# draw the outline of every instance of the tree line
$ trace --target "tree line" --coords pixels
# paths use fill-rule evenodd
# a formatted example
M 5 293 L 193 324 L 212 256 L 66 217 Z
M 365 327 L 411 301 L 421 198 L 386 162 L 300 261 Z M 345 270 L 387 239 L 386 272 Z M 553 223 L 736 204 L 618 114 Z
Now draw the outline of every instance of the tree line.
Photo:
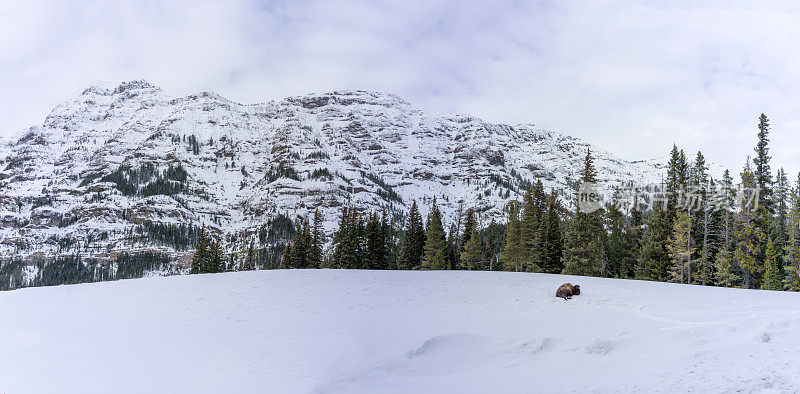
M 402 223 L 384 212 L 372 212 L 349 206 L 343 208 L 329 248 L 318 210 L 311 219 L 298 218 L 293 235 L 286 245 L 278 268 L 413 269 L 442 270 L 446 269 L 523 271 L 637 279 L 718 286 L 800 291 L 800 174 L 792 188 L 783 169 L 772 175 L 769 152 L 769 119 L 762 113 L 758 123 L 758 140 L 752 160 L 749 155 L 736 181 L 727 169 L 719 180 L 711 176 L 702 151 L 690 156 L 674 145 L 671 151 L 665 181 L 657 188 L 664 198 L 658 202 L 641 200 L 635 192 L 633 203 L 626 201 L 620 188 L 599 209 L 585 210 L 580 209 L 578 189 L 572 207 L 565 207 L 555 190 L 546 191 L 541 181 L 530 182 L 520 201 L 511 201 L 505 208 L 507 221 L 480 226 L 477 212 L 470 208 L 457 213 L 448 228 L 434 196 L 427 217 L 423 218 L 415 200 Z M 587 149 L 577 184 L 595 184 L 599 178 L 591 151 Z M 192 264 L 192 272 L 209 272 L 229 269 L 217 261 L 225 258 L 205 257 L 198 260 L 212 262 Z M 219 245 L 206 241 L 204 256 L 214 256 Z
M 534 271 L 561 272 L 560 257 L 562 253 L 561 218 L 564 211 L 557 199 L 555 192 L 545 195 L 541 181 L 526 195 L 524 204 L 526 216 L 516 228 L 525 241 L 515 241 L 521 245 L 515 256 L 505 251 L 503 246 L 507 241 L 505 226 L 494 222 L 483 228 L 479 228 L 477 214 L 473 208 L 457 213 L 457 220 L 447 229 L 437 202 L 434 197 L 428 217 L 423 219 L 417 202 L 413 201 L 404 223 L 397 222 L 385 212 L 369 212 L 353 207 L 343 207 L 339 218 L 338 229 L 334 232 L 329 253 L 322 253 L 326 241 L 321 226 L 322 221 L 317 211 L 313 222 L 300 218 L 294 238 L 287 244 L 280 268 L 314 268 L 434 270 L 460 269 L 465 270 L 500 270 L 505 269 Z M 510 259 L 522 258 L 532 248 L 544 250 L 537 257 L 518 261 Z M 529 220 L 536 220 L 536 226 L 529 226 Z M 521 212 L 513 203 L 512 211 Z

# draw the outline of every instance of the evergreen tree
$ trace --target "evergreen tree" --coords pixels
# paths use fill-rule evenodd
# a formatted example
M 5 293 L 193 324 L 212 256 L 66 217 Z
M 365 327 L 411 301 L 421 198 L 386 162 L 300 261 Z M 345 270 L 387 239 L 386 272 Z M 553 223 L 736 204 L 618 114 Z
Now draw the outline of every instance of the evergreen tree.
M 604 215 L 605 225 L 607 236 L 607 241 L 605 249 L 607 264 L 604 271 L 604 276 L 616 278 L 620 276 L 621 266 L 626 246 L 624 233 L 625 223 L 625 217 L 619 206 L 620 191 L 617 187 L 614 192 L 611 203 Z
M 293 259 L 292 246 L 291 241 L 287 241 L 284 249 L 283 254 L 281 259 L 280 268 L 291 268 Z
M 235 253 L 231 253 L 229 254 L 228 254 L 226 271 L 231 272 L 235 272 L 240 269 L 238 268 L 242 265 L 238 263 Z
M 408 270 L 417 268 L 421 265 L 425 242 L 426 238 L 421 216 L 418 209 L 416 201 L 414 201 L 410 209 L 406 225 L 403 236 L 398 264 L 398 269 Z
M 565 237 L 564 264 L 563 274 L 598 276 L 602 275 L 606 264 L 604 252 L 604 241 L 605 231 L 603 227 L 602 209 L 591 212 L 582 212 L 578 207 L 567 228 L 567 233 Z M 597 176 L 590 150 L 587 149 L 587 154 L 585 158 L 581 177 L 582 183 L 597 183 Z
M 672 229 L 669 211 L 665 208 L 661 208 L 656 205 L 650 217 L 649 224 L 644 232 L 636 272 L 637 278 L 642 279 L 658 281 L 666 281 L 670 278 L 669 274 L 669 270 L 671 263 L 668 251 L 666 248 Z
M 691 257 L 695 250 L 691 246 L 691 241 L 690 237 L 691 225 L 688 214 L 682 211 L 678 211 L 673 226 L 673 230 L 668 242 L 667 247 L 672 263 L 670 274 L 672 279 L 679 283 L 687 283 L 691 284 Z
M 675 212 L 678 208 L 678 206 L 686 203 L 686 201 L 679 201 L 678 197 L 684 194 L 680 193 L 689 185 L 691 177 L 689 165 L 684 151 L 677 148 L 674 144 L 670 156 L 670 161 L 668 162 L 666 187 L 667 203 L 666 207 L 670 215 L 670 223 L 674 217 Z
M 485 264 L 485 247 L 482 241 L 480 234 L 474 225 L 472 228 L 472 233 L 469 238 L 461 255 L 461 260 L 463 268 L 470 270 L 484 270 L 487 268 Z
M 590 148 L 587 147 L 587 153 L 584 159 L 584 165 L 581 173 L 581 177 L 582 182 L 587 183 L 597 183 L 597 174 L 596 170 L 594 166 L 594 159 L 591 153 Z
M 758 201 L 759 206 L 764 206 L 768 214 L 773 211 L 771 202 L 772 190 L 772 179 L 771 175 L 769 149 L 768 145 L 769 141 L 768 135 L 770 129 L 769 120 L 766 115 L 762 113 L 759 118 L 758 131 L 758 142 L 755 148 L 756 156 L 753 160 L 755 181 L 756 186 L 760 189 Z
M 385 269 L 397 269 L 397 257 L 400 254 L 399 245 L 396 241 L 397 233 L 393 220 L 387 215 L 386 211 L 383 211 L 381 219 L 381 232 L 386 251 L 385 260 L 386 258 Z
M 309 225 L 307 220 L 300 220 L 296 226 L 297 228 L 293 242 L 292 257 L 290 268 L 304 269 L 309 267 L 309 256 L 311 252 L 311 247 L 312 239 Z
M 778 250 L 772 238 L 769 236 L 766 249 L 766 257 L 765 272 L 762 284 L 762 289 L 769 290 L 783 290 L 783 273 L 778 254 Z
M 208 266 L 209 254 L 209 240 L 206 234 L 205 227 L 204 224 L 197 236 L 195 248 L 195 252 L 192 259 L 190 272 L 193 274 L 201 273 L 205 273 L 204 267 Z
M 487 248 L 486 258 L 488 263 L 488 270 L 503 270 L 504 268 L 501 257 L 505 246 L 505 242 L 507 226 L 503 224 L 498 224 L 493 221 L 481 232 Z
M 703 285 L 714 285 L 714 270 L 711 252 L 708 246 L 706 246 L 701 250 L 699 258 L 695 261 L 696 269 L 696 273 L 693 278 L 695 283 Z
M 736 192 L 733 186 L 733 180 L 728 169 L 724 171 L 721 187 L 723 194 L 727 194 L 725 199 L 722 203 L 722 221 L 721 225 L 722 231 L 722 247 L 727 250 L 732 250 L 734 237 L 733 239 L 734 205 L 736 196 Z
M 364 232 L 365 240 L 365 246 L 364 261 L 366 269 L 379 270 L 387 269 L 386 248 L 386 243 L 385 236 L 382 230 L 381 220 L 376 213 L 371 213 L 368 218 L 366 223 Z
M 638 246 L 627 228 L 624 215 L 618 206 L 617 197 L 615 197 L 606 214 L 606 226 L 608 235 L 606 251 L 606 259 L 608 262 L 605 274 L 610 277 L 623 278 L 628 278 L 633 276 Z
M 212 241 L 209 246 L 209 258 L 206 266 L 204 272 L 215 273 L 225 272 L 226 266 L 224 255 L 219 241 Z
M 702 239 L 699 243 L 702 255 L 704 249 L 708 249 L 710 263 L 719 248 L 723 243 L 724 231 L 725 215 L 729 214 L 727 203 L 727 199 L 726 192 L 720 188 L 713 178 L 709 178 L 707 195 L 704 199 L 702 207 L 700 222 L 700 228 L 698 231 L 702 233 Z
M 541 179 L 538 179 L 534 187 L 533 192 L 535 207 L 536 222 L 538 223 L 538 227 L 536 231 L 536 242 L 537 246 L 533 251 L 531 258 L 534 266 L 540 269 L 545 263 L 545 257 L 547 230 L 546 216 L 548 203 L 548 197 L 544 189 Z
M 508 205 L 509 215 L 505 240 L 505 246 L 501 258 L 503 262 L 503 266 L 505 270 L 514 271 L 522 271 L 522 265 L 521 224 L 519 212 L 520 211 L 518 202 L 512 201 Z
M 665 208 L 670 212 L 674 210 L 677 204 L 678 191 L 682 182 L 680 173 L 679 173 L 681 165 L 680 160 L 680 152 L 676 144 L 673 147 L 670 153 L 670 159 L 668 163 L 667 170 L 666 193 L 668 202 L 666 207 L 660 207 Z
M 758 260 L 762 252 L 762 245 L 765 237 L 763 231 L 757 227 L 751 215 L 746 212 L 740 212 L 734 224 L 734 234 L 736 241 L 736 248 L 734 252 L 734 262 L 741 270 L 745 288 L 752 288 L 756 286 L 759 277 L 763 270 L 763 264 Z
M 742 182 L 741 184 L 743 193 L 740 197 L 739 206 L 739 212 L 734 222 L 733 233 L 736 246 L 733 256 L 735 264 L 741 269 L 745 288 L 758 287 L 758 281 L 764 270 L 764 250 L 762 246 L 765 239 L 764 224 L 763 220 L 766 215 L 766 207 L 759 203 L 754 207 L 749 200 L 755 197 L 749 192 L 757 186 L 758 180 L 750 165 L 749 156 L 741 175 Z
M 792 291 L 800 291 L 800 240 L 798 237 L 798 231 L 790 231 L 789 240 L 785 247 L 785 276 L 784 280 L 786 289 Z
M 521 236 L 521 254 L 524 270 L 528 272 L 537 272 L 541 269 L 537 264 L 539 254 L 541 246 L 541 238 L 539 230 L 540 226 L 539 218 L 541 217 L 533 192 L 529 189 L 524 196 L 523 201 L 523 205 L 520 234 Z
M 448 269 L 460 269 L 462 265 L 460 259 L 463 247 L 464 246 L 461 241 L 462 237 L 460 236 L 459 225 L 454 222 L 450 226 L 446 237 L 447 251 Z
M 426 241 L 424 247 L 423 261 L 421 266 L 423 269 L 442 270 L 449 268 L 447 257 L 447 248 L 446 237 L 443 226 L 439 209 L 434 197 L 432 210 L 429 216 L 428 225 L 426 232 Z
M 463 252 L 473 233 L 477 226 L 475 218 L 475 213 L 473 207 L 466 210 L 464 222 L 464 231 L 463 233 L 461 251 Z
M 342 211 L 339 227 L 333 238 L 334 248 L 332 256 L 333 264 L 335 268 L 355 269 L 363 269 L 363 223 L 357 211 L 354 207 L 345 207 Z
M 543 263 L 542 267 L 544 272 L 553 273 L 560 273 L 563 269 L 562 257 L 563 251 L 563 242 L 561 232 L 561 224 L 559 212 L 560 208 L 558 201 L 556 192 L 552 191 L 548 201 L 546 215 L 543 222 L 545 226 L 543 233 L 544 237 L 543 242 Z
M 690 167 L 685 153 L 682 148 L 679 153 L 678 167 L 677 169 L 679 184 L 681 186 L 686 186 L 689 182 L 690 171 Z
M 691 183 L 694 185 L 705 185 L 708 181 L 708 167 L 706 163 L 705 157 L 703 156 L 701 151 L 698 151 L 696 156 L 695 161 L 691 169 Z
M 572 275 L 597 276 L 601 276 L 603 272 L 603 248 L 598 235 L 594 233 L 595 226 L 592 224 L 590 215 L 582 212 L 578 212 L 573 216 L 568 225 L 565 240 L 564 263 L 563 274 Z
M 730 252 L 728 250 L 722 249 L 716 255 L 714 264 L 715 272 L 715 283 L 717 286 L 730 287 L 736 286 L 739 282 L 741 278 L 736 273 L 733 259 Z
M 788 216 L 790 193 L 789 183 L 785 171 L 781 167 L 776 176 L 774 193 L 775 223 L 774 229 L 776 246 L 778 249 L 778 254 L 782 261 L 782 251 L 788 238 L 787 231 Z
M 635 228 L 641 227 L 644 223 L 644 218 L 640 207 L 639 194 L 639 188 L 635 191 L 633 204 L 631 208 L 630 215 L 630 227 Z
M 624 228 L 628 252 L 631 255 L 620 264 L 620 277 L 632 279 L 637 277 L 637 268 L 641 254 L 644 219 L 639 203 L 637 190 L 635 192 L 633 204 L 630 213 L 629 224 Z
M 700 151 L 698 151 L 694 162 L 691 167 L 689 183 L 691 195 L 687 211 L 691 223 L 691 245 L 695 247 L 696 252 L 702 253 L 703 249 L 712 248 L 716 241 L 716 224 L 714 220 L 716 218 L 713 213 L 708 194 L 713 187 L 713 179 L 710 179 L 707 173 L 708 168 L 704 157 Z M 700 256 L 691 256 L 694 258 Z
M 751 165 L 750 156 L 748 156 L 746 160 L 745 165 L 741 173 L 740 173 L 742 193 L 737 195 L 738 209 L 743 212 L 750 214 L 758 208 L 753 204 L 749 204 L 751 199 L 754 199 L 752 189 L 756 188 L 757 184 L 756 176 Z M 758 198 L 760 199 L 761 195 L 759 194 Z
M 309 251 L 307 257 L 307 265 L 311 268 L 319 268 L 322 266 L 323 254 L 323 246 L 325 242 L 325 237 L 323 227 L 324 220 L 319 209 L 315 209 L 313 220 L 313 225 L 310 231 L 310 240 Z
M 255 249 L 254 240 L 251 239 L 250 243 L 249 243 L 246 255 L 242 265 L 240 268 L 242 270 L 256 270 L 256 253 Z
M 787 216 L 787 234 L 788 240 L 784 248 L 785 257 L 784 261 L 785 265 L 784 269 L 785 273 L 784 284 L 786 289 L 792 291 L 800 291 L 800 174 L 799 174 L 794 188 L 790 192 L 789 198 L 791 206 Z

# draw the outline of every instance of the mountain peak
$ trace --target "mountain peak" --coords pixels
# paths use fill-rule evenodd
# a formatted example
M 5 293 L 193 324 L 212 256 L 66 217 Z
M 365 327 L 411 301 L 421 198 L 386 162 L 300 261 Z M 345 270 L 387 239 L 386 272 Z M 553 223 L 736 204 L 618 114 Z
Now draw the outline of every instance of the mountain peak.
M 118 84 L 107 82 L 96 82 L 85 89 L 81 94 L 84 95 L 95 94 L 108 96 L 122 93 L 127 91 L 138 90 L 153 90 L 160 91 L 160 88 L 143 79 L 138 80 L 124 81 Z
M 378 91 L 356 90 L 335 90 L 318 93 L 313 93 L 301 96 L 288 97 L 283 101 L 285 102 L 302 106 L 306 108 L 315 108 L 331 104 L 342 105 L 346 106 L 356 104 L 361 104 L 387 106 L 408 106 L 413 104 L 396 94 Z
M 136 80 L 124 82 L 120 83 L 114 90 L 113 93 L 116 94 L 131 90 L 161 90 L 161 89 L 145 80 L 141 79 L 142 80 Z

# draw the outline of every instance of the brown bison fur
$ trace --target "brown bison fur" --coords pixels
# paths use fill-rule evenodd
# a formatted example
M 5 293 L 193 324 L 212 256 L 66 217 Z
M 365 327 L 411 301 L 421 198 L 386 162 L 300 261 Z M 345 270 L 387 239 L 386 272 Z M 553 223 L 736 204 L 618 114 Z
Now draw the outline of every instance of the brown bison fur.
M 556 297 L 564 298 L 566 300 L 572 298 L 572 296 L 580 294 L 580 285 L 573 285 L 569 283 L 563 283 L 558 289 L 556 293 Z

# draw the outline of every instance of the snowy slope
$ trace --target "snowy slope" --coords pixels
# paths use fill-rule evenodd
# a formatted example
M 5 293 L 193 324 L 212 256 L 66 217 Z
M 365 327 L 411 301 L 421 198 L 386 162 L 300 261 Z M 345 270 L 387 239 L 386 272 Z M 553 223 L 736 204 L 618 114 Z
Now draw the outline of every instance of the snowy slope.
M 41 124 L 27 130 L 9 143 L 0 141 L 0 257 L 72 255 L 80 248 L 82 256 L 113 258 L 118 252 L 155 249 L 178 254 L 186 252 L 147 240 L 150 225 L 204 225 L 224 241 L 236 237 L 246 245 L 257 229 L 279 214 L 306 215 L 320 206 L 329 234 L 333 231 L 341 205 L 352 204 L 368 209 L 384 209 L 400 217 L 416 199 L 425 215 L 435 195 L 448 220 L 460 209 L 476 208 L 482 221 L 503 220 L 507 201 L 518 198 L 526 186 L 537 180 L 571 198 L 576 174 L 589 144 L 578 139 L 531 125 L 514 126 L 488 123 L 471 116 L 447 114 L 426 109 L 390 94 L 360 91 L 329 92 L 246 106 L 207 92 L 177 98 L 142 80 L 114 85 L 96 84 L 54 109 Z M 607 186 L 627 182 L 642 184 L 660 181 L 663 169 L 647 161 L 627 162 L 593 146 L 600 178 Z
M 800 294 L 692 286 L 651 282 L 500 272 L 431 272 L 315 270 L 281 270 L 139 279 L 94 284 L 25 289 L 0 293 L 0 310 L 5 318 L 0 330 L 0 393 L 79 392 L 83 393 L 198 392 L 549 392 L 800 392 Z M 581 284 L 582 294 L 569 301 L 554 298 L 555 288 L 564 281 Z

